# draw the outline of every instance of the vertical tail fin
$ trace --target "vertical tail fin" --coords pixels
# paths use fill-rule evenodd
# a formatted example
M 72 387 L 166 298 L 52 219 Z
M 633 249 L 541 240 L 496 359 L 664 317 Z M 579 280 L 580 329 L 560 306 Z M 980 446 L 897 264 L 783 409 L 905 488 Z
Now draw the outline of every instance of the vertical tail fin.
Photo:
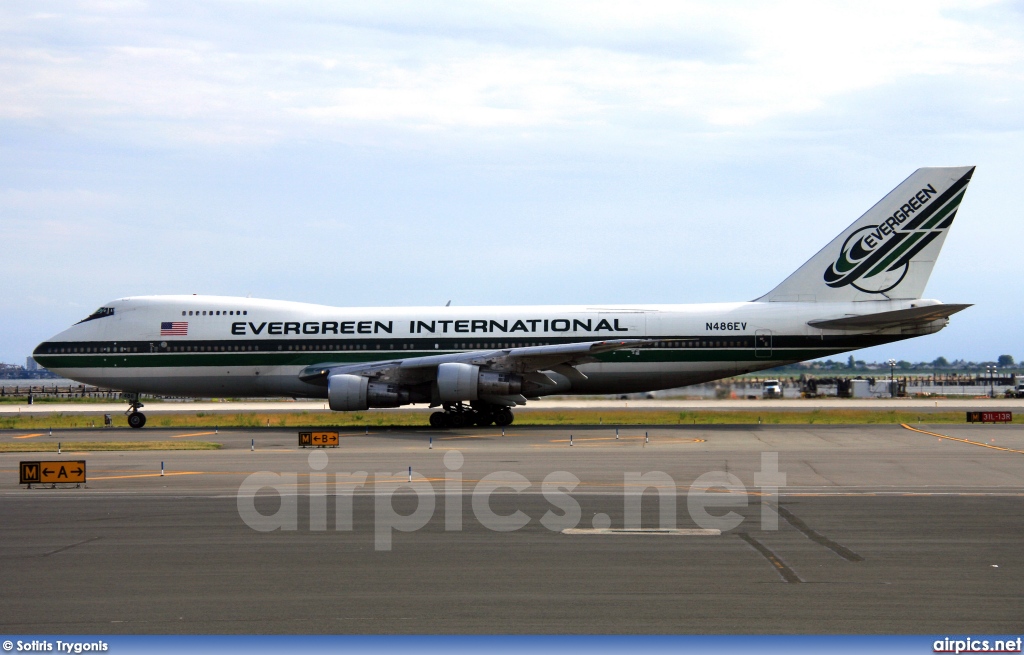
M 758 301 L 803 301 L 832 302 L 920 298 L 974 171 L 973 167 L 920 168 L 916 171 L 801 267 Z

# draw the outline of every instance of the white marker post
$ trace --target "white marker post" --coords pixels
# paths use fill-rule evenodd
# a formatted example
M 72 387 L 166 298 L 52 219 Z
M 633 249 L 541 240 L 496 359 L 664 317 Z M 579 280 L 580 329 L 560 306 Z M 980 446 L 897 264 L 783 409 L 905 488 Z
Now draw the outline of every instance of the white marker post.
M 428 449 L 432 449 L 432 436 L 433 435 L 429 436 L 429 442 Z
M 162 478 L 164 475 L 164 463 L 165 462 L 161 461 L 161 469 L 160 474 Z
M 251 441 L 251 452 L 254 452 L 254 438 L 252 438 Z
M 645 444 L 648 443 L 649 443 L 649 436 L 648 432 L 645 431 Z
M 58 442 L 58 454 L 61 454 L 62 450 L 61 449 L 61 444 L 62 443 Z
M 52 437 L 52 428 L 49 428 L 49 435 L 47 435 Z
M 615 439 L 618 440 L 619 440 L 619 430 L 620 429 L 616 428 L 615 433 Z
M 573 436 L 574 435 L 570 434 L 570 437 L 569 444 L 571 448 L 573 445 Z
M 412 481 L 412 475 L 411 466 L 409 466 L 408 469 L 408 482 L 411 483 Z

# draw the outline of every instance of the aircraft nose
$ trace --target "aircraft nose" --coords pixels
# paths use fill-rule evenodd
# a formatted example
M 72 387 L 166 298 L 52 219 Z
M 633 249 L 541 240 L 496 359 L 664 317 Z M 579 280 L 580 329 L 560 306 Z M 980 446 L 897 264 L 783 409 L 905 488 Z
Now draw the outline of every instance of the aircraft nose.
M 49 349 L 51 340 L 47 340 L 42 342 L 36 346 L 32 353 L 33 357 L 35 357 L 39 355 L 43 355 L 47 353 Z
M 55 337 L 51 337 L 51 338 L 39 343 L 32 352 L 33 359 L 41 366 L 45 366 L 44 361 L 48 360 L 57 350 Z
M 32 352 L 32 356 L 39 365 L 48 368 L 47 364 L 54 365 L 53 356 L 60 353 L 60 344 L 67 341 L 67 329 L 39 343 Z

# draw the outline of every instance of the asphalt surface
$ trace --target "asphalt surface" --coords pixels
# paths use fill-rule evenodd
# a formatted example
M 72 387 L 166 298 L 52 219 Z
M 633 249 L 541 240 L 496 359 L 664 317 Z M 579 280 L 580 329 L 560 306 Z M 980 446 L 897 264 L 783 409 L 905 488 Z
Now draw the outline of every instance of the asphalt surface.
M 1015 426 L 916 426 L 922 433 L 895 426 L 707 426 L 621 430 L 594 428 L 433 431 L 344 432 L 338 449 L 301 450 L 292 430 L 69 430 L 46 434 L 0 431 L 0 441 L 207 440 L 223 444 L 223 450 L 0 455 L 0 634 L 98 633 L 1019 633 L 1024 625 L 1024 548 L 1024 430 Z M 675 501 L 674 524 L 660 527 L 701 528 L 730 511 L 735 520 L 718 536 L 643 534 L 562 534 L 566 496 L 543 495 L 543 482 L 571 472 L 580 481 L 570 494 L 579 507 L 578 528 L 622 527 L 641 487 L 627 476 L 631 473 L 663 473 L 643 497 L 642 527 L 659 528 L 659 490 Z M 87 459 L 90 478 L 84 489 L 23 488 L 16 483 L 19 459 Z M 254 521 L 293 516 L 295 528 L 263 532 L 249 526 Z M 766 484 L 774 452 L 785 479 L 776 498 Z M 686 494 L 698 478 L 712 486 L 728 476 L 733 488 Z M 336 473 L 367 472 L 362 487 Z M 528 522 L 519 529 L 509 529 L 515 511 Z M 420 495 L 404 484 L 412 467 Z M 501 487 L 479 502 L 488 480 Z M 690 505 L 716 503 L 705 517 Z M 346 525 L 349 490 L 353 492 L 350 531 Z M 436 507 L 424 511 L 429 489 Z M 255 488 L 270 478 L 279 488 Z M 316 493 L 323 479 L 328 496 Z

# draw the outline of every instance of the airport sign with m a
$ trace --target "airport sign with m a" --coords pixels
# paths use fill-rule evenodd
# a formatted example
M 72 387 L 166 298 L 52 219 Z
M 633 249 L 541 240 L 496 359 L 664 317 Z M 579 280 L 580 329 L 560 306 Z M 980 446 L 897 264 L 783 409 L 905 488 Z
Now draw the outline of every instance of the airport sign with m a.
M 86 482 L 86 460 L 72 460 L 70 461 L 21 461 L 19 468 L 19 484 L 53 484 L 62 483 L 81 484 Z

